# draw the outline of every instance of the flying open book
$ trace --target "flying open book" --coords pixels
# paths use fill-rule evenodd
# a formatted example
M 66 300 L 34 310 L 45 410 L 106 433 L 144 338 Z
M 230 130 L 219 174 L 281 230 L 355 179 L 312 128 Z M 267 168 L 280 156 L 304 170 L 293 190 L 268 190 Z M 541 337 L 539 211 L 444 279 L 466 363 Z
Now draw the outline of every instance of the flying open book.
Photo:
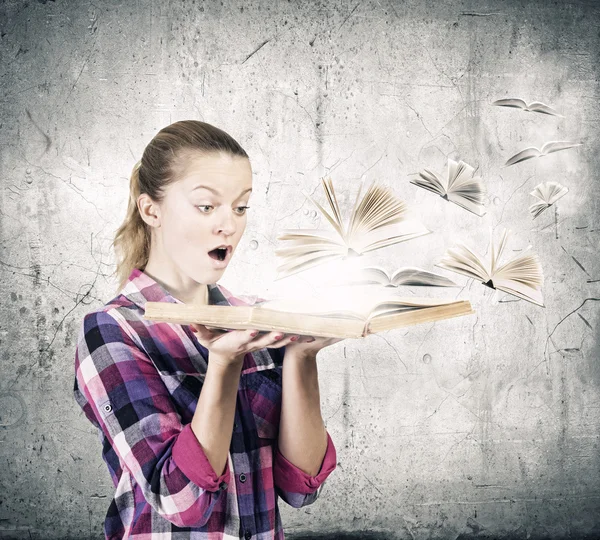
M 446 200 L 452 202 L 481 217 L 486 213 L 483 204 L 486 191 L 480 177 L 474 176 L 475 169 L 471 166 L 462 161 L 457 162 L 449 158 L 448 161 L 446 178 L 445 180 L 439 175 L 429 169 L 425 169 L 418 173 L 420 177 L 409 182 L 436 193 Z
M 386 287 L 416 286 L 454 287 L 458 285 L 448 278 L 437 273 L 432 272 L 416 267 L 406 267 L 398 268 L 391 276 L 383 267 L 377 266 L 370 266 L 357 269 L 337 278 L 339 282 L 345 285 L 350 284 L 360 285 L 365 284 L 375 284 L 382 285 Z
M 551 107 L 540 102 L 535 101 L 528 104 L 523 100 L 518 98 L 508 98 L 494 101 L 492 105 L 518 108 L 528 112 L 535 112 L 562 117 L 564 117 Z
M 551 181 L 538 184 L 530 194 L 539 199 L 528 208 L 532 214 L 534 219 L 545 210 L 551 206 L 568 192 L 568 188 L 555 181 Z
M 255 329 L 265 331 L 278 331 L 303 335 L 344 338 L 360 338 L 371 334 L 401 327 L 440 320 L 474 313 L 469 300 L 455 300 L 399 296 L 383 288 L 378 292 L 372 290 L 367 294 L 352 294 L 332 295 L 328 302 L 326 298 L 291 298 L 268 300 L 245 306 L 201 305 L 190 305 L 165 302 L 146 302 L 144 318 L 151 320 L 182 324 L 197 323 L 216 328 L 231 329 Z
M 532 158 L 545 156 L 551 153 L 579 146 L 583 143 L 577 143 L 565 141 L 548 141 L 539 149 L 535 147 L 529 147 L 517 153 L 507 160 L 503 167 L 507 167 Z
M 303 192 L 306 197 L 311 200 L 332 226 L 334 230 L 306 229 L 286 229 L 276 238 L 286 242 L 286 246 L 274 250 L 281 263 L 277 269 L 277 280 L 332 260 L 354 256 L 431 233 L 425 226 L 416 219 L 409 217 L 408 209 L 404 201 L 397 197 L 390 188 L 381 185 L 377 182 L 373 182 L 361 198 L 363 182 L 360 184 L 353 209 L 347 223 L 345 223 L 336 198 L 331 178 L 321 178 L 331 214 L 309 195 Z
M 491 245 L 489 266 L 484 263 L 482 258 L 464 244 L 449 249 L 440 262 L 435 265 L 467 276 L 481 281 L 488 287 L 506 292 L 533 303 L 544 307 L 541 289 L 543 282 L 543 272 L 537 255 L 532 253 L 524 253 L 530 249 L 531 245 L 526 248 L 523 253 L 499 266 L 499 260 L 505 247 L 507 236 L 511 232 L 504 228 L 497 252 L 494 248 L 493 236 L 490 228 Z

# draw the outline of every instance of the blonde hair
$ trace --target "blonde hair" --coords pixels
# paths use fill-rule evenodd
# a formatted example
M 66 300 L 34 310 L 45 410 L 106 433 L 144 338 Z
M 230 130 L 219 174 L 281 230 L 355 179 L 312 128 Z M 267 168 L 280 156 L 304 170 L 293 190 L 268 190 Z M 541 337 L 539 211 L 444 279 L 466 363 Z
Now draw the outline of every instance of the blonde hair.
M 235 156 L 248 158 L 247 154 L 235 139 L 221 129 L 204 122 L 193 120 L 186 120 L 173 123 L 161 129 L 144 149 L 141 160 L 134 165 L 130 178 L 130 194 L 125 218 L 117 230 L 112 243 L 117 259 L 115 272 L 119 283 L 117 293 L 122 289 L 133 269 L 137 268 L 143 271 L 148 261 L 151 244 L 151 235 L 150 228 L 142 219 L 136 202 L 140 194 L 147 193 L 153 201 L 160 203 L 164 198 L 166 187 L 177 180 L 177 172 L 180 168 L 181 162 L 189 151 L 213 154 L 222 152 Z

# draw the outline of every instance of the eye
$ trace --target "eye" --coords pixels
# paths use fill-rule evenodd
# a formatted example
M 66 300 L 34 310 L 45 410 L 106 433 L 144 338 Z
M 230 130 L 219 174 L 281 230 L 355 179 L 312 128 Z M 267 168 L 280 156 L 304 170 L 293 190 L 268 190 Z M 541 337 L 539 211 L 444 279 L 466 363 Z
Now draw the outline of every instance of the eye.
M 235 209 L 237 210 L 241 210 L 241 212 L 238 212 L 240 216 L 241 215 L 245 214 L 246 209 L 251 208 L 248 206 L 240 206 Z
M 209 208 L 213 208 L 213 206 L 211 205 L 201 205 L 196 207 L 201 210 L 202 213 L 208 213 L 208 212 L 201 209 L 204 209 Z

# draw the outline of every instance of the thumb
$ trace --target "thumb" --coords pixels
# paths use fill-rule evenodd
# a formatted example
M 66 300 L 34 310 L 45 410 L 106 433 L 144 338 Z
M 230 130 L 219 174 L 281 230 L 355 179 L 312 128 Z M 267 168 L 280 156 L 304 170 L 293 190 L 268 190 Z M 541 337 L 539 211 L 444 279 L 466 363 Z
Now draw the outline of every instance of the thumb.
M 198 339 L 203 340 L 211 340 L 214 336 L 214 331 L 204 325 L 196 323 L 191 323 L 189 326 L 192 331 L 197 335 Z

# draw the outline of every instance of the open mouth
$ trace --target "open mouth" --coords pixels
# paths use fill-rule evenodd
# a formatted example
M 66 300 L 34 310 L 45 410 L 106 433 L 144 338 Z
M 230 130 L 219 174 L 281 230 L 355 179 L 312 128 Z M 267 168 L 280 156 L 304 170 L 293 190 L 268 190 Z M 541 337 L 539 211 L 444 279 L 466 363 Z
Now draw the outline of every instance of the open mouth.
M 208 252 L 208 255 L 212 258 L 219 261 L 224 261 L 227 257 L 231 251 L 231 247 L 226 247 L 228 248 L 222 247 L 224 248 L 216 248 Z

